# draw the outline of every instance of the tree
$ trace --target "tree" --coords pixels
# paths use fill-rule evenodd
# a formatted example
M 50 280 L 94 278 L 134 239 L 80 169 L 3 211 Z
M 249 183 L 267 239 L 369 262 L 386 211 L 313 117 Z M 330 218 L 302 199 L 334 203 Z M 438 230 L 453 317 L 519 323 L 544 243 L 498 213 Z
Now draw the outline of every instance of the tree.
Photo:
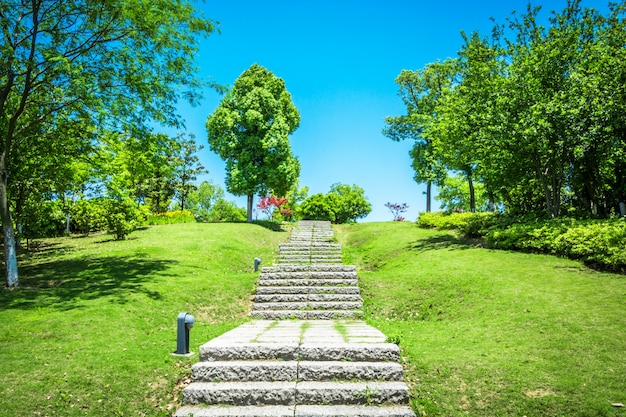
M 217 202 L 224 199 L 224 191 L 220 186 L 215 184 L 210 181 L 203 181 L 197 188 L 189 194 L 187 201 L 187 207 L 194 215 L 198 219 L 202 221 L 211 221 L 213 220 L 210 214 Z
M 299 125 L 300 119 L 299 113 L 286 89 L 284 81 L 263 67 L 253 64 L 250 68 L 242 73 L 236 81 L 232 89 L 224 98 L 213 114 L 209 116 L 206 124 L 210 149 L 226 161 L 226 189 L 234 195 L 247 195 L 247 221 L 252 222 L 253 195 L 285 195 L 298 178 L 300 170 L 299 161 L 292 154 L 288 136 L 295 131 Z
M 148 130 L 151 122 L 178 125 L 180 120 L 175 111 L 176 102 L 180 97 L 197 103 L 197 88 L 201 84 L 194 75 L 195 67 L 193 62 L 199 35 L 208 35 L 215 29 L 211 21 L 197 15 L 195 8 L 186 1 L 165 1 L 139 2 L 128 0 L 98 2 L 38 0 L 5 0 L 0 5 L 0 31 L 3 35 L 0 41 L 0 209 L 4 238 L 6 282 L 9 287 L 18 285 L 18 274 L 15 250 L 15 235 L 9 203 L 11 197 L 8 190 L 12 175 L 11 168 L 21 163 L 16 159 L 15 147 L 39 149 L 35 140 L 44 131 L 48 140 L 55 141 L 64 126 L 84 126 L 83 144 L 96 143 L 103 130 Z
M 343 223 L 354 222 L 358 219 L 366 217 L 371 211 L 372 207 L 367 198 L 363 189 L 355 184 L 351 186 L 346 184 L 337 183 L 332 185 L 328 196 L 336 196 L 336 200 L 335 221 L 338 223 Z
M 317 193 L 308 197 L 302 202 L 298 208 L 298 213 L 301 218 L 305 220 L 318 220 L 335 222 L 336 218 L 336 211 L 337 209 L 336 194 L 329 198 L 328 196 L 321 193 Z
M 288 203 L 288 198 L 281 198 L 274 196 L 263 196 L 257 205 L 257 208 L 264 212 L 269 220 L 272 220 L 275 209 L 280 211 L 281 207 Z
M 197 178 L 197 176 L 208 172 L 200 162 L 196 152 L 204 147 L 196 145 L 193 135 L 186 139 L 183 135 L 178 135 L 178 140 L 179 148 L 175 163 L 176 165 L 174 176 L 174 188 L 181 210 L 185 210 L 185 202 L 190 193 L 197 188 L 194 182 Z
M 415 174 L 415 180 L 419 183 L 426 183 L 427 187 L 426 196 L 426 211 L 431 212 L 431 202 L 432 184 L 441 181 L 446 175 L 444 168 L 434 156 L 432 146 L 432 138 L 424 134 L 425 128 L 437 116 L 436 109 L 437 103 L 443 93 L 449 88 L 453 81 L 454 67 L 454 60 L 445 60 L 447 61 L 428 64 L 424 69 L 415 71 L 403 70 L 395 81 L 399 88 L 398 94 L 407 108 L 406 115 L 389 117 L 385 119 L 386 126 L 383 130 L 384 135 L 395 141 L 399 141 L 408 139 L 414 141 L 414 145 L 410 153 Z

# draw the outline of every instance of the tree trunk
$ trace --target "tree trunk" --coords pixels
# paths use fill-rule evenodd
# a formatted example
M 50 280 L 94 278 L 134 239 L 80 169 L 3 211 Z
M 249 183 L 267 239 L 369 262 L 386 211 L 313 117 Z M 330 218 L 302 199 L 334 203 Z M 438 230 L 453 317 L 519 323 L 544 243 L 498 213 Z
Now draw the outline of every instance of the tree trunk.
M 467 175 L 467 176 L 469 188 L 470 200 L 470 212 L 474 213 L 476 211 L 475 208 L 475 188 L 473 182 L 471 173 Z
M 426 194 L 426 212 L 431 212 L 431 194 L 432 182 L 428 181 L 427 183 Z
M 247 199 L 247 222 L 250 223 L 252 222 L 253 201 L 253 194 L 248 194 Z
M 6 282 L 6 286 L 10 288 L 18 285 L 18 273 L 16 251 L 15 233 L 12 221 L 8 202 L 7 189 L 7 176 L 5 167 L 0 167 L 0 215 L 2 222 L 4 241 L 5 270 Z

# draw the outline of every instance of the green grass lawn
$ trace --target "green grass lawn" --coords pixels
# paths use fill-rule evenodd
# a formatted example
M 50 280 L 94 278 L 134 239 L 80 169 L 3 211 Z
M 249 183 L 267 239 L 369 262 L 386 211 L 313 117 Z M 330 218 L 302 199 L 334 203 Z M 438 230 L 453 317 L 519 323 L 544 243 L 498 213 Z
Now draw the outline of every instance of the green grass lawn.
M 278 244 L 287 239 L 288 233 L 271 231 L 258 225 L 238 224 L 199 224 L 194 223 L 151 227 L 132 233 L 126 241 L 115 241 L 108 235 L 41 240 L 36 251 L 20 254 L 20 288 L 16 290 L 0 290 L 0 416 L 167 416 L 178 406 L 178 394 L 191 365 L 196 361 L 199 345 L 246 321 L 251 297 L 258 274 L 253 272 L 253 257 L 260 257 L 265 265 L 272 264 L 278 250 Z M 176 317 L 183 310 L 195 316 L 196 323 L 191 332 L 191 349 L 197 355 L 193 358 L 174 358 L 169 355 L 176 350 Z
M 554 257 L 483 249 L 470 242 L 457 239 L 453 233 L 420 229 L 410 222 L 343 225 L 335 228 L 339 242 L 344 245 L 344 262 L 357 265 L 364 299 L 365 319 L 400 344 L 413 397 L 413 406 L 420 416 L 626 416 L 626 409 L 612 405 L 626 402 L 626 276 L 595 272 L 576 262 Z

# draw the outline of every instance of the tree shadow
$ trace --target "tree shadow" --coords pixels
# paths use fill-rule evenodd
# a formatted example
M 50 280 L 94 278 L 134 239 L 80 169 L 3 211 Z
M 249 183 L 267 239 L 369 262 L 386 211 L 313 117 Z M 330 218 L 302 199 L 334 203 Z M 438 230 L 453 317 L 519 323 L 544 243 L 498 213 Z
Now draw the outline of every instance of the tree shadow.
M 160 292 L 147 289 L 145 284 L 153 282 L 160 277 L 172 275 L 166 273 L 175 261 L 140 259 L 133 257 L 90 257 L 81 259 L 55 260 L 20 267 L 20 285 L 17 289 L 0 291 L 0 304 L 5 308 L 30 309 L 50 307 L 66 310 L 77 308 L 80 301 L 110 297 L 112 302 L 123 304 L 127 303 L 131 294 L 143 294 L 150 298 L 158 300 L 162 298 Z
M 268 220 L 256 220 L 251 223 L 265 228 L 275 232 L 288 232 L 287 228 L 283 227 L 283 224 Z
M 449 249 L 454 249 L 463 250 L 484 247 L 481 240 L 464 237 L 460 237 L 454 234 L 442 235 L 434 236 L 417 240 L 408 244 L 407 249 L 419 252 L 423 252 L 432 250 Z

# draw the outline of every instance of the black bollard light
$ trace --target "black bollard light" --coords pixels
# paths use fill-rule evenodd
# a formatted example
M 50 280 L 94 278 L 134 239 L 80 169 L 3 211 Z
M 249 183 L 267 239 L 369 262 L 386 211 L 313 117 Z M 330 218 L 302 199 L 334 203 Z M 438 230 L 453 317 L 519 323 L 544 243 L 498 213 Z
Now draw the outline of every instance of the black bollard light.
M 254 272 L 258 272 L 258 269 L 261 262 L 261 259 L 257 257 L 257 258 L 254 259 Z

